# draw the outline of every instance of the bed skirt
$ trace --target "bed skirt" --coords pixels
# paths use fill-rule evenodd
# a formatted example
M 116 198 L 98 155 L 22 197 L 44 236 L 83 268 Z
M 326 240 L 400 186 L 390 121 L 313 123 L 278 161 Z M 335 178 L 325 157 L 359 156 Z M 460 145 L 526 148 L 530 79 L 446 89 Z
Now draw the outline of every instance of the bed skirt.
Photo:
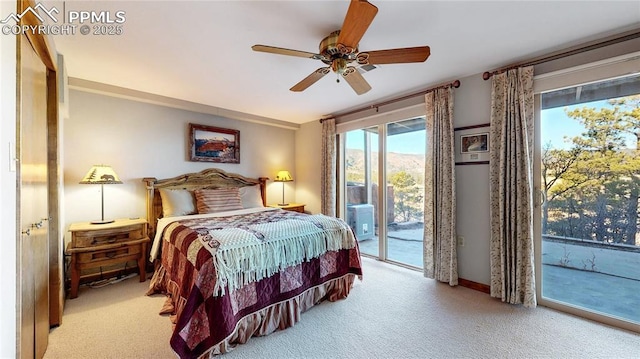
M 231 336 L 213 348 L 209 353 L 209 357 L 231 351 L 239 344 L 244 344 L 253 336 L 262 336 L 294 326 L 300 319 L 300 315 L 315 305 L 326 299 L 330 301 L 334 301 L 346 298 L 354 281 L 355 275 L 348 274 L 340 278 L 332 280 L 322 285 L 312 288 L 293 298 L 284 302 L 278 303 L 257 312 L 250 314 L 238 322 L 236 329 Z
M 252 336 L 262 336 L 294 326 L 300 319 L 301 314 L 315 305 L 325 300 L 336 301 L 347 297 L 357 275 L 349 273 L 308 289 L 290 299 L 275 303 L 246 315 L 237 321 L 235 328 L 225 339 L 209 348 L 198 357 L 202 358 L 211 357 L 231 351 L 237 347 L 237 345 L 246 343 Z M 178 285 L 169 279 L 164 268 L 160 265 L 156 270 L 151 280 L 150 289 L 146 294 L 163 293 L 168 296 L 160 314 L 169 314 L 175 329 L 178 320 L 186 305 L 186 299 L 180 296 L 180 290 Z M 173 343 L 175 336 L 172 340 L 172 347 L 178 356 L 184 357 L 183 353 L 177 352 Z

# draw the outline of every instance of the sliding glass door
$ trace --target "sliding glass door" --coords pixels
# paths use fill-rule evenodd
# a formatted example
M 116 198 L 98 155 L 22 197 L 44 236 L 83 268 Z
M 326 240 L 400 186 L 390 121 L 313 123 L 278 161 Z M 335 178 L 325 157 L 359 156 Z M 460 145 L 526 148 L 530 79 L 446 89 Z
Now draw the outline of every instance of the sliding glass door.
M 424 234 L 423 221 L 424 197 L 424 179 L 426 138 L 424 117 L 420 117 L 393 123 L 386 124 L 386 171 L 387 195 L 386 230 L 388 247 L 387 254 L 387 259 L 421 268 L 423 267 L 423 238 Z
M 547 92 L 540 95 L 540 143 L 538 162 L 541 200 L 538 215 L 541 234 L 538 258 L 541 268 L 541 303 L 548 301 L 576 309 L 640 325 L 640 235 L 639 216 L 640 182 L 640 76 L 635 75 Z
M 424 117 L 419 117 L 350 131 L 345 134 L 344 177 L 346 188 L 345 210 L 347 222 L 351 225 L 358 239 L 362 253 L 368 255 L 422 269 L 423 227 L 424 171 L 425 144 L 426 138 Z
M 353 230 L 359 242 L 361 253 L 377 257 L 379 249 L 378 223 L 376 214 L 373 210 L 377 209 L 378 181 L 378 134 L 377 126 L 346 132 L 345 149 L 344 177 L 346 185 L 346 220 Z

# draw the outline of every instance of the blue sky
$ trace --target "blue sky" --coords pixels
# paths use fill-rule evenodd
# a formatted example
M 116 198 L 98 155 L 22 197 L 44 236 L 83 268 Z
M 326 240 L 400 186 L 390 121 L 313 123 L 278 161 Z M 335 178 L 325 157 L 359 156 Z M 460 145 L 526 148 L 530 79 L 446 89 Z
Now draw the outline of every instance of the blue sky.
M 569 106 L 553 108 L 541 111 L 541 145 L 551 142 L 553 148 L 562 149 L 569 149 L 571 146 L 571 138 L 577 136 L 581 136 L 585 129 L 580 122 L 567 116 L 565 110 L 570 111 L 577 108 L 585 107 L 596 108 L 613 107 L 605 100 L 591 102 Z M 635 149 L 636 145 L 636 140 L 633 135 L 628 134 L 627 148 Z M 570 141 L 564 140 L 566 136 Z
M 565 140 L 565 136 L 569 139 L 576 136 L 580 136 L 586 129 L 581 125 L 579 121 L 569 118 L 566 114 L 565 109 L 572 110 L 576 108 L 586 106 L 593 107 L 597 107 L 599 103 L 588 103 L 584 104 L 548 109 L 541 111 L 541 139 L 540 143 L 544 146 L 546 143 L 551 142 L 553 148 L 560 149 L 560 148 L 569 149 L 571 146 L 571 142 Z M 605 101 L 598 101 L 605 104 Z

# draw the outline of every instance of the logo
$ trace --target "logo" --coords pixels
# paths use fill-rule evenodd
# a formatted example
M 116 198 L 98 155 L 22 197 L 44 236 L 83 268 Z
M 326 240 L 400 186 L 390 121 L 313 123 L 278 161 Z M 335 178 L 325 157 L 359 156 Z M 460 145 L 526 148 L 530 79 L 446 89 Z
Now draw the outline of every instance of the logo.
M 40 20 L 43 24 L 46 21 L 40 15 L 37 10 L 41 10 L 52 20 L 57 23 L 58 20 L 53 15 L 53 13 L 58 14 L 59 10 L 54 7 L 53 6 L 50 10 L 40 3 L 37 3 L 34 8 L 28 7 L 20 14 L 16 14 L 12 13 L 5 18 L 4 20 L 0 20 L 0 24 L 5 24 L 12 20 L 14 20 L 17 24 L 20 20 L 20 19 L 30 12 L 31 13 Z
M 63 2 L 62 13 L 55 7 L 48 8 L 40 3 L 37 3 L 34 7 L 29 6 L 21 13 L 12 13 L 7 16 L 1 22 L 3 35 L 16 35 L 28 33 L 51 35 L 75 35 L 77 31 L 83 35 L 120 35 L 124 33 L 123 25 L 126 21 L 126 12 L 121 10 L 115 11 L 107 11 L 67 10 L 66 2 Z M 33 14 L 40 22 L 35 25 L 21 24 L 21 19 L 29 13 Z M 60 22 L 56 16 L 59 14 L 63 16 Z M 11 22 L 14 24 L 7 24 Z

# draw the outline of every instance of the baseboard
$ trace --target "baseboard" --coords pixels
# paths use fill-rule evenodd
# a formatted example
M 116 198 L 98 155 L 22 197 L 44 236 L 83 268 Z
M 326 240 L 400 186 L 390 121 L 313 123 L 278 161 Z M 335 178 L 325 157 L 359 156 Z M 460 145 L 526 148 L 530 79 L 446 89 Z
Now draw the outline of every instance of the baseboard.
M 479 283 L 472 281 L 460 278 L 458 280 L 458 285 L 475 290 L 489 294 L 490 294 L 490 286 L 485 284 Z

